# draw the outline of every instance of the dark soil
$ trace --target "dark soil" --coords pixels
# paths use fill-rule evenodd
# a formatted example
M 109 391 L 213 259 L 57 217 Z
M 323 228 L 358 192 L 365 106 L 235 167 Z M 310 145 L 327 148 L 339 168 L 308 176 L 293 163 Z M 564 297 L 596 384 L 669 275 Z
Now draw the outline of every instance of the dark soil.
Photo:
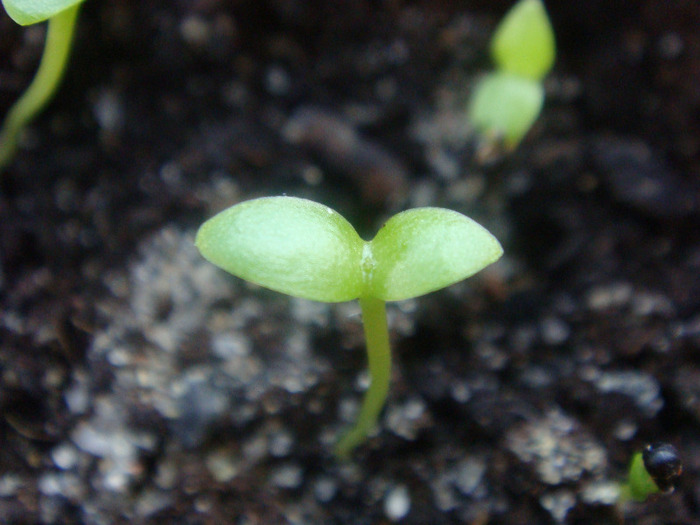
M 547 105 L 535 127 L 514 154 L 488 156 L 464 120 L 464 107 L 474 81 L 489 68 L 488 37 L 511 2 L 294 0 L 92 1 L 85 2 L 70 70 L 54 102 L 25 135 L 21 151 L 0 179 L 0 523 L 33 523 L 434 524 L 696 524 L 700 523 L 700 109 L 700 4 L 691 0 L 549 2 L 559 48 L 557 65 L 547 81 Z M 506 247 L 504 259 L 472 279 L 431 295 L 388 306 L 395 357 L 393 388 L 379 428 L 348 464 L 337 463 L 331 452 L 335 438 L 352 419 L 366 381 L 364 349 L 356 304 L 325 305 L 290 299 L 231 278 L 201 259 L 191 243 L 197 226 L 217 211 L 246 198 L 283 193 L 311 198 L 339 210 L 368 238 L 390 214 L 408 207 L 438 205 L 464 212 L 488 227 Z M 632 454 L 651 442 L 669 442 L 679 449 L 686 468 L 675 492 L 638 504 L 613 504 Z M 20 28 L 5 16 L 0 17 L 0 116 L 29 82 L 41 52 L 43 27 Z

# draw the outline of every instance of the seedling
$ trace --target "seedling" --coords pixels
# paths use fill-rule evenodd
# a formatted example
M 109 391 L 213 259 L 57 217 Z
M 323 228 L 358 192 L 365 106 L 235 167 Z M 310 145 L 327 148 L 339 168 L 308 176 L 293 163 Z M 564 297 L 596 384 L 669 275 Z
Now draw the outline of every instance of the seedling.
M 489 141 L 502 140 L 507 149 L 514 149 L 529 130 L 539 115 L 544 101 L 544 91 L 542 81 L 552 67 L 555 59 L 556 47 L 553 30 L 541 0 L 520 0 L 506 15 L 499 25 L 491 41 L 491 56 L 498 69 L 485 76 L 477 85 L 471 97 L 468 111 L 470 123 Z
M 621 485 L 620 496 L 621 502 L 632 500 L 639 502 L 645 501 L 649 496 L 660 493 L 672 493 L 683 470 L 682 462 L 677 450 L 672 445 L 664 443 L 654 443 L 646 446 L 643 451 L 635 454 L 630 465 L 627 481 Z
M 83 0 L 2 0 L 3 5 L 9 16 L 21 25 L 30 25 L 48 20 L 48 29 L 44 49 L 39 68 L 31 84 L 13 106 L 6 117 L 0 132 L 0 171 L 10 163 L 15 153 L 20 133 L 38 114 L 46 106 L 53 96 L 65 71 L 71 49 L 78 11 Z
M 371 382 L 364 398 L 356 424 L 338 441 L 335 452 L 339 457 L 347 458 L 356 446 L 363 442 L 375 425 L 386 399 L 390 381 L 391 357 L 385 307 L 385 301 L 398 301 L 415 297 L 434 291 L 469 277 L 495 261 L 503 254 L 500 244 L 487 230 L 472 220 L 454 211 L 438 208 L 421 208 L 405 211 L 390 218 L 371 241 L 363 241 L 349 222 L 331 208 L 308 200 L 290 197 L 268 197 L 243 202 L 225 210 L 203 224 L 196 235 L 196 245 L 206 259 L 234 275 L 273 290 L 294 296 L 322 302 L 340 302 L 359 299 L 367 347 Z

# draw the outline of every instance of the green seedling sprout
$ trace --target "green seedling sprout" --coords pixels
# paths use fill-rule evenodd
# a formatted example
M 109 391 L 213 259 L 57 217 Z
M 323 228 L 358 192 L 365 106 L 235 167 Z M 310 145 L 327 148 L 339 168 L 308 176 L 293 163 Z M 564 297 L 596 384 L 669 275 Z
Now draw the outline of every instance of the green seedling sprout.
M 646 501 L 648 497 L 656 494 L 673 492 L 675 485 L 683 470 L 681 459 L 676 449 L 672 445 L 664 443 L 654 443 L 646 446 L 643 451 L 639 452 L 634 455 L 630 464 L 627 481 L 620 486 L 620 501 L 625 502 L 630 500 L 640 502 Z
M 8 112 L 0 132 L 0 172 L 11 162 L 17 148 L 20 133 L 50 101 L 57 89 L 65 70 L 70 54 L 79 7 L 83 0 L 2 0 L 3 5 L 9 16 L 21 25 L 30 25 L 48 20 L 48 27 L 44 50 L 38 70 L 31 84 Z
M 337 443 L 335 451 L 338 457 L 347 458 L 355 447 L 363 442 L 374 427 L 385 403 L 390 383 L 391 357 L 385 307 L 385 301 L 398 301 L 426 294 L 467 278 L 497 260 L 503 254 L 500 244 L 487 230 L 472 220 L 454 211 L 438 208 L 421 208 L 405 211 L 390 218 L 371 241 L 363 241 L 348 221 L 329 207 L 308 200 L 291 197 L 267 197 L 243 202 L 225 210 L 204 223 L 196 235 L 196 245 L 206 259 L 234 275 L 267 288 L 293 296 L 324 302 L 340 302 L 358 299 L 361 308 L 371 382 L 364 398 L 356 424 Z
M 483 78 L 477 85 L 470 99 L 468 111 L 469 121 L 489 142 L 502 140 L 507 150 L 514 149 L 528 132 L 541 112 L 544 96 L 543 80 L 554 64 L 556 51 L 554 33 L 542 0 L 520 0 L 506 15 L 497 28 L 491 42 L 491 55 L 497 69 Z

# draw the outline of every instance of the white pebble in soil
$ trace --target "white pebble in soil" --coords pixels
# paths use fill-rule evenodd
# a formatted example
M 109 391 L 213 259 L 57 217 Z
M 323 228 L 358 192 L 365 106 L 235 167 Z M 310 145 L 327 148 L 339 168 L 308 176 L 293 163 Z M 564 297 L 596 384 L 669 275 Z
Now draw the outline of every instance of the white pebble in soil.
M 398 522 L 407 516 L 410 510 L 411 502 L 409 491 L 404 485 L 398 485 L 387 492 L 384 499 L 384 513 L 392 522 Z
M 55 465 L 62 470 L 69 470 L 76 466 L 78 462 L 78 452 L 74 446 L 69 443 L 63 443 L 55 447 L 51 452 L 51 457 Z
M 613 505 L 619 501 L 620 493 L 620 485 L 619 481 L 602 480 L 592 482 L 581 491 L 581 499 L 585 502 L 592 505 Z
M 302 467 L 297 464 L 291 463 L 289 464 L 283 465 L 275 469 L 272 474 L 271 479 L 272 485 L 278 488 L 292 490 L 300 487 L 303 482 L 304 473 Z
M 408 399 L 405 403 L 398 405 L 394 405 L 388 408 L 387 412 L 386 421 L 387 428 L 397 435 L 407 440 L 415 440 L 419 432 L 426 424 L 426 407 L 424 402 L 420 398 Z
M 540 503 L 550 514 L 557 523 L 564 523 L 568 512 L 576 505 L 576 500 L 573 494 L 567 490 L 558 491 L 544 494 L 540 499 Z
M 338 484 L 336 480 L 330 477 L 323 476 L 317 480 L 314 485 L 314 494 L 317 500 L 322 503 L 328 503 L 334 498 L 338 490 Z
M 606 462 L 605 450 L 595 439 L 578 425 L 577 421 L 557 409 L 544 416 L 515 427 L 506 434 L 506 445 L 523 463 L 531 465 L 539 479 L 543 482 L 552 485 L 558 485 L 564 482 L 573 482 L 578 480 L 586 473 L 598 474 L 604 469 Z
M 288 456 L 292 450 L 294 443 L 293 436 L 287 431 L 282 429 L 273 433 L 269 436 L 269 452 L 274 457 L 281 457 Z
M 661 395 L 661 387 L 657 380 L 651 375 L 643 372 L 632 370 L 627 371 L 607 372 L 601 373 L 594 381 L 595 385 L 599 391 L 605 394 L 612 393 L 621 394 L 632 399 L 637 407 L 642 411 L 645 416 L 650 418 L 655 416 L 663 407 L 664 401 Z
M 459 463 L 457 467 L 455 484 L 460 493 L 466 496 L 472 496 L 481 484 L 487 468 L 485 461 L 477 458 L 467 458 Z

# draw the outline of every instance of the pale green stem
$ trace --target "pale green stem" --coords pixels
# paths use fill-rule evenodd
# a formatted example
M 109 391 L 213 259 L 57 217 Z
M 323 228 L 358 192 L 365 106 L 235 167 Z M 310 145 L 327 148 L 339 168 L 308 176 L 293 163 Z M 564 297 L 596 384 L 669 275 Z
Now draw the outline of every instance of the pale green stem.
M 364 441 L 369 433 L 375 426 L 380 413 L 385 403 L 389 388 L 391 372 L 391 354 L 387 324 L 385 302 L 375 298 L 368 297 L 359 299 L 361 310 L 368 355 L 368 363 L 371 383 L 365 395 L 359 415 L 355 424 L 337 443 L 335 451 L 337 456 L 341 458 L 347 458 L 355 447 Z
M 0 170 L 4 169 L 11 161 L 14 156 L 17 147 L 19 135 L 26 125 L 30 123 L 51 99 L 57 88 L 65 70 L 70 53 L 80 3 L 57 14 L 49 20 L 44 50 L 38 70 L 33 80 L 27 89 L 8 112 L 0 134 Z

